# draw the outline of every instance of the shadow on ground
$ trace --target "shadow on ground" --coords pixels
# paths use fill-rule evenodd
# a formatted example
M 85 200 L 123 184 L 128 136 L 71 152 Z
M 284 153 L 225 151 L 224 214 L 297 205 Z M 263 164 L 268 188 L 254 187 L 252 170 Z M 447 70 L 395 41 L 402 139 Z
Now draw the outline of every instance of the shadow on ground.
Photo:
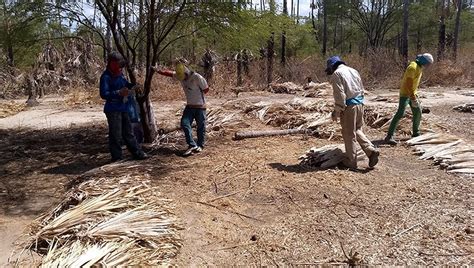
M 54 199 L 59 197 L 65 191 L 64 186 L 70 177 L 100 166 L 109 162 L 105 127 L 87 126 L 88 127 L 49 130 L 0 130 L 0 208 L 5 214 L 18 215 L 37 215 L 52 204 Z

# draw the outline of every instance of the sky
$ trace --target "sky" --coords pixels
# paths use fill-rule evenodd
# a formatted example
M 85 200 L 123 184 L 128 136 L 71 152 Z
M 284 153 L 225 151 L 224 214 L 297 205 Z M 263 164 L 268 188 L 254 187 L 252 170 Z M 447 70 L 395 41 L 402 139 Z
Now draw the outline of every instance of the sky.
M 300 0 L 299 2 L 300 16 L 308 16 L 308 15 L 310 11 L 310 4 L 311 0 Z M 260 0 L 252 0 L 253 5 L 257 5 L 257 8 L 260 8 Z M 287 0 L 288 7 L 288 11 L 290 14 L 291 10 L 291 0 Z M 283 0 L 276 0 L 277 5 L 279 5 L 281 10 L 282 3 L 283 5 Z M 297 0 L 293 0 L 295 7 L 295 14 L 296 12 L 296 4 Z M 268 9 L 268 0 L 265 0 L 267 7 Z

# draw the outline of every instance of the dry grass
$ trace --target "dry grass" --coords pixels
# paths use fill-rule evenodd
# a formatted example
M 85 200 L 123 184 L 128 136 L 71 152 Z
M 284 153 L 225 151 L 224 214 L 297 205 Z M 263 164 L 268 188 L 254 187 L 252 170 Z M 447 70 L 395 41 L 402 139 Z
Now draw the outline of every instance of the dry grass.
M 0 109 L 0 118 L 3 118 L 14 115 L 22 111 L 26 108 L 26 103 L 20 103 L 13 101 L 9 102 L 6 102 L 1 104 Z
M 75 87 L 70 90 L 70 93 L 67 94 L 65 98 L 65 105 L 69 107 L 79 107 L 85 105 L 97 104 L 101 104 L 104 102 L 101 98 L 99 94 L 99 90 L 97 88 L 87 87 Z

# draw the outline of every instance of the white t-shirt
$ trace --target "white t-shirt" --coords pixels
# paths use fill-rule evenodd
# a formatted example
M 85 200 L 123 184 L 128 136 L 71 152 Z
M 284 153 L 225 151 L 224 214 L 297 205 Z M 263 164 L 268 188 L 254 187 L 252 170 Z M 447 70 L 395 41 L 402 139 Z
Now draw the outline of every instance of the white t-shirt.
M 199 107 L 205 107 L 205 99 L 203 90 L 207 89 L 208 87 L 207 81 L 199 74 L 195 72 L 193 72 L 188 79 L 181 81 L 182 86 L 185 94 L 186 95 L 187 105 L 190 105 Z

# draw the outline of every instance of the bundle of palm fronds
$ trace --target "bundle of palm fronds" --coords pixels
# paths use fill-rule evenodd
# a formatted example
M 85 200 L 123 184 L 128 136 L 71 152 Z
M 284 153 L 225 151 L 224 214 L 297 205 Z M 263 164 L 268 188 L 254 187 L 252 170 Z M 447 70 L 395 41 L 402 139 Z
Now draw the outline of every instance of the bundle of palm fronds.
M 335 145 L 328 145 L 318 148 L 319 147 L 314 147 L 309 150 L 303 155 L 299 157 L 300 165 L 312 167 L 318 167 L 322 169 L 330 168 L 336 166 L 343 161 L 346 157 L 344 151 L 344 144 L 339 144 Z M 362 150 L 357 151 L 358 156 L 358 160 L 364 159 L 365 155 Z
M 407 141 L 407 144 L 415 147 L 415 152 L 421 155 L 420 158 L 424 160 L 433 159 L 435 163 L 440 165 L 440 167 L 448 170 L 448 173 L 457 173 L 474 174 L 474 148 L 471 144 L 467 144 L 456 137 L 444 134 L 428 133 L 414 138 Z
M 216 131 L 221 129 L 225 127 L 233 126 L 241 124 L 243 122 L 243 118 L 240 117 L 237 112 L 227 112 L 223 109 L 219 107 L 215 107 L 217 108 L 212 108 L 207 111 L 207 120 L 206 118 L 208 128 L 212 131 Z
M 468 104 L 464 104 L 458 105 L 454 107 L 453 106 L 453 110 L 455 110 L 461 112 L 470 113 L 474 113 L 474 103 L 470 103 Z
M 155 188 L 148 186 L 149 180 L 143 176 L 106 178 L 84 182 L 67 194 L 64 202 L 38 219 L 31 229 L 31 239 L 26 247 L 42 255 L 41 267 L 90 267 L 96 265 L 117 266 L 137 266 L 141 265 L 150 266 L 169 263 L 170 258 L 176 255 L 181 245 L 177 232 L 178 227 L 176 217 L 171 213 L 172 207 L 170 201 L 161 197 Z
M 295 98 L 286 103 L 258 103 L 254 105 L 259 108 L 251 110 L 256 117 L 265 124 L 284 129 L 307 128 L 312 129 L 330 123 L 330 119 L 327 102 L 321 101 L 316 101 L 309 99 Z
M 382 109 L 374 107 L 365 107 L 364 112 L 364 120 L 366 125 L 371 127 L 374 128 L 378 128 L 385 127 L 385 125 L 389 125 L 386 123 L 390 121 L 392 116 L 391 112 L 386 109 Z
M 292 82 L 285 82 L 283 83 L 271 83 L 269 86 L 269 91 L 275 93 L 280 93 L 293 94 L 299 91 L 301 91 L 303 90 L 303 86 L 298 85 Z

